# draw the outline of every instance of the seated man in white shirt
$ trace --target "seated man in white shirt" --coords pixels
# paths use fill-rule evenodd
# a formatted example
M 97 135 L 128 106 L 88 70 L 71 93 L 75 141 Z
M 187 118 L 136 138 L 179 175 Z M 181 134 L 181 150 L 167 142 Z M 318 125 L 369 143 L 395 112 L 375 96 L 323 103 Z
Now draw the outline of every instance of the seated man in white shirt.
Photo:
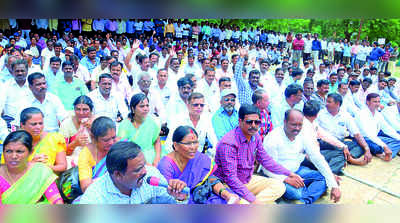
M 115 61 L 109 65 L 110 74 L 111 74 L 113 78 L 112 87 L 113 91 L 118 92 L 118 94 L 122 95 L 123 99 L 127 102 L 129 102 L 131 98 L 132 94 L 132 89 L 130 85 L 129 84 L 128 80 L 125 75 L 122 74 L 122 69 L 123 65 L 121 62 Z
M 177 88 L 175 84 L 173 86 L 169 81 L 169 85 L 168 82 L 168 73 L 167 69 L 163 68 L 160 68 L 157 73 L 157 81 L 153 81 L 152 85 L 151 87 L 153 92 L 160 95 L 163 104 L 166 108 L 166 106 L 171 96 L 175 94 L 177 90 L 175 89 Z
M 326 109 L 324 109 L 318 114 L 317 121 L 320 127 L 322 128 L 342 142 L 347 145 L 350 154 L 344 150 L 346 159 L 349 163 L 356 165 L 366 165 L 371 161 L 372 157 L 370 149 L 365 141 L 352 117 L 343 109 L 341 107 L 343 100 L 339 94 L 335 93 L 330 93 L 332 94 L 328 94 L 327 100 Z
M 367 95 L 366 101 L 367 107 L 363 108 L 360 112 L 356 117 L 356 122 L 359 128 L 361 133 L 365 138 L 366 141 L 371 149 L 371 153 L 384 160 L 389 161 L 393 158 L 395 158 L 397 154 L 400 150 L 400 136 L 385 120 L 382 115 L 378 110 L 380 103 L 380 96 L 376 93 L 371 93 Z
M 358 114 L 360 110 L 356 105 L 352 96 L 351 92 L 349 92 L 349 88 L 347 83 L 342 82 L 338 84 L 337 94 L 338 93 L 342 96 L 343 102 L 342 106 L 341 106 L 344 111 L 346 111 L 353 117 L 354 117 Z
M 198 151 L 206 153 L 210 158 L 214 158 L 216 149 L 215 149 L 218 141 L 213 128 L 212 123 L 212 117 L 208 112 L 204 111 L 205 105 L 205 98 L 201 93 L 195 92 L 191 93 L 188 99 L 187 110 L 182 113 L 169 113 L 172 117 L 173 122 L 168 123 L 168 127 L 170 128 L 170 133 L 174 132 L 176 128 L 182 125 L 187 125 L 193 127 L 197 131 L 198 135 L 199 144 Z M 165 147 L 168 153 L 172 151 L 172 134 L 169 134 L 167 139 Z M 206 141 L 209 147 L 205 148 Z
M 219 106 L 219 90 L 218 85 L 215 79 L 215 72 L 214 68 L 207 67 L 205 70 L 204 74 L 204 78 L 200 79 L 198 85 L 196 89 L 196 91 L 200 92 L 204 95 L 205 99 L 208 103 L 207 110 L 208 108 L 208 112 L 213 113 L 218 110 Z
M 318 140 L 320 151 L 323 156 L 328 163 L 331 169 L 334 174 L 340 174 L 346 163 L 346 159 L 350 154 L 347 145 L 342 142 L 329 133 L 319 126 L 316 120 L 319 112 L 321 108 L 319 102 L 315 100 L 310 100 L 305 103 L 303 110 L 304 118 L 303 125 L 303 129 L 306 134 L 311 135 Z M 317 168 L 306 158 L 301 165 L 303 165 L 315 170 Z
M 302 112 L 296 109 L 290 109 L 285 112 L 284 119 L 284 126 L 276 128 L 265 137 L 263 145 L 269 155 L 279 164 L 303 178 L 301 182 L 290 179 L 285 176 L 274 174 L 263 168 L 264 173 L 274 178 L 282 179 L 285 183 L 286 191 L 282 198 L 292 200 L 298 200 L 302 203 L 306 204 L 310 204 L 316 201 L 326 191 L 327 187 L 332 188 L 331 193 L 331 198 L 337 203 L 340 199 L 341 193 L 334 176 L 328 164 L 319 151 L 317 140 L 302 131 L 303 121 L 304 118 Z M 317 167 L 318 171 L 300 165 L 307 155 L 313 164 Z
M 105 116 L 110 118 L 114 121 L 120 122 L 122 119 L 127 117 L 129 112 L 128 107 L 121 95 L 114 91 L 112 91 L 112 76 L 109 74 L 103 74 L 99 76 L 99 88 L 94 90 L 87 95 L 92 99 L 94 107 L 93 114 L 97 116 Z
M 10 67 L 12 72 L 13 78 L 4 83 L 3 87 L 0 91 L 1 91 L 0 98 L 0 113 L 3 113 L 2 118 L 6 121 L 9 128 L 11 127 L 11 121 L 15 120 L 19 115 L 18 111 L 23 110 L 19 107 L 25 102 L 21 99 L 25 98 L 31 94 L 28 84 L 27 78 L 28 66 L 27 61 L 19 59 L 13 62 Z
M 382 113 L 384 117 L 388 124 L 389 123 L 400 135 L 400 101 L 399 99 L 395 105 L 385 107 L 382 111 Z
M 261 82 L 263 86 L 263 87 L 268 93 L 271 99 L 271 101 L 279 101 L 284 99 L 284 93 L 287 86 L 286 81 L 284 81 L 285 76 L 282 68 L 276 68 L 274 77 L 269 77 L 268 80 L 264 80 L 264 82 Z M 269 75 L 271 74 L 267 74 L 265 75 Z
M 301 86 L 297 84 L 290 84 L 285 90 L 284 94 L 285 96 L 282 100 L 278 100 L 274 101 L 272 98 L 271 101 L 270 107 L 272 122 L 274 127 L 278 127 L 283 125 L 284 115 L 285 111 L 289 110 L 287 109 L 295 108 L 302 111 L 304 103 L 302 102 L 303 90 Z
M 30 107 L 34 107 L 39 108 L 43 112 L 44 116 L 44 131 L 49 132 L 57 132 L 59 129 L 59 125 L 64 119 L 68 117 L 68 114 L 65 109 L 60 99 L 55 95 L 51 93 L 47 92 L 47 85 L 46 80 L 44 74 L 36 72 L 37 73 L 30 74 L 27 79 L 28 79 L 29 87 L 32 93 L 25 98 L 21 98 L 20 100 L 23 100 L 23 105 L 19 108 L 21 109 L 19 113 L 24 109 Z M 18 127 L 20 124 L 19 115 L 14 122 Z
M 194 84 L 193 83 L 189 78 L 184 77 L 182 78 L 181 78 L 177 81 L 178 93 L 173 94 L 167 104 L 166 109 L 168 116 L 167 122 L 169 127 L 171 123 L 175 121 L 172 116 L 176 114 L 187 112 L 187 108 L 188 98 L 193 91 Z

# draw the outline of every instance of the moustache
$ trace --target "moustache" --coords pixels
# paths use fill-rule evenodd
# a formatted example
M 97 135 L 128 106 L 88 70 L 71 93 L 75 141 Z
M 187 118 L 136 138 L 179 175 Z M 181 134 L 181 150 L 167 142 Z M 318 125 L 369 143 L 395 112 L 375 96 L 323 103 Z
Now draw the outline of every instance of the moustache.
M 258 128 L 249 128 L 248 131 L 258 131 Z
M 143 179 L 145 179 L 143 178 L 147 175 L 145 174 L 144 174 L 138 178 L 137 181 L 138 182 L 139 182 Z

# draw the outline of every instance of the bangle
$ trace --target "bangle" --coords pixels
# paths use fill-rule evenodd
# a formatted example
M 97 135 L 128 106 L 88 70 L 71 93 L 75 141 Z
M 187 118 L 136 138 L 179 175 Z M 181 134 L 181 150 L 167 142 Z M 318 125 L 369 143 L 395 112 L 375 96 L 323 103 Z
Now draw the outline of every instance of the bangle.
M 219 191 L 219 196 L 222 197 L 222 192 L 226 190 L 226 188 L 221 188 Z

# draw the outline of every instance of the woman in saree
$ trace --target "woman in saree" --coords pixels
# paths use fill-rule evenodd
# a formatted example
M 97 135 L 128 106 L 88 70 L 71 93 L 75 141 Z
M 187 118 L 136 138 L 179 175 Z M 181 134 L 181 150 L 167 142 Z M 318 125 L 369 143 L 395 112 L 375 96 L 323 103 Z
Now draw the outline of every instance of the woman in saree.
M 28 157 L 33 153 L 33 138 L 27 131 L 19 130 L 9 134 L 6 138 L 4 142 L 3 152 L 4 156 L 5 164 L 0 167 L 0 204 L 34 204 L 38 203 L 57 204 L 64 204 L 55 183 L 57 177 L 49 167 L 39 162 L 29 162 Z
M 168 181 L 173 180 L 179 180 L 189 187 L 192 193 L 189 200 L 189 203 L 198 203 L 194 200 L 193 192 L 196 187 L 200 186 L 208 181 L 210 182 L 212 191 L 209 197 L 204 198 L 204 203 L 211 204 L 225 204 L 229 201 L 235 203 L 239 203 L 239 196 L 233 193 L 222 184 L 213 174 L 217 167 L 214 161 L 204 154 L 197 151 L 199 142 L 197 132 L 191 126 L 179 126 L 174 132 L 172 137 L 173 145 L 173 151 L 162 158 L 158 166 L 158 168 L 163 175 Z
M 161 127 L 149 114 L 149 100 L 143 93 L 139 93 L 132 96 L 130 103 L 131 112 L 128 116 L 128 118 L 122 121 L 119 126 L 117 135 L 123 139 L 133 142 L 137 144 L 141 147 L 145 157 L 147 163 L 151 164 L 156 168 L 161 157 L 161 146 L 159 134 L 160 134 Z
M 93 107 L 93 102 L 87 95 L 83 95 L 76 98 L 73 104 L 74 108 L 74 115 L 65 119 L 61 124 L 60 129 L 60 133 L 64 136 L 67 146 L 66 152 L 68 163 L 74 166 L 78 159 L 79 153 L 82 147 L 86 146 L 90 142 L 90 138 L 89 133 L 91 125 L 94 119 L 94 115 L 92 115 Z
M 54 173 L 59 174 L 67 169 L 66 152 L 66 146 L 64 137 L 60 134 L 56 132 L 49 132 L 43 131 L 44 127 L 44 123 L 43 120 L 44 116 L 41 110 L 35 107 L 28 107 L 21 111 L 20 118 L 20 125 L 22 129 L 30 133 L 33 139 L 33 150 L 28 157 L 28 161 L 44 163 L 52 169 Z M 4 163 L 4 156 L 2 156 L 2 163 Z
M 103 175 L 106 171 L 106 163 L 105 165 L 106 156 L 110 148 L 116 141 L 116 125 L 111 119 L 107 117 L 102 116 L 95 119 L 92 124 L 90 132 L 91 139 L 91 143 L 87 144 L 81 151 L 79 155 L 78 163 L 79 181 L 82 192 L 84 192 L 90 184 L 92 184 L 93 180 Z

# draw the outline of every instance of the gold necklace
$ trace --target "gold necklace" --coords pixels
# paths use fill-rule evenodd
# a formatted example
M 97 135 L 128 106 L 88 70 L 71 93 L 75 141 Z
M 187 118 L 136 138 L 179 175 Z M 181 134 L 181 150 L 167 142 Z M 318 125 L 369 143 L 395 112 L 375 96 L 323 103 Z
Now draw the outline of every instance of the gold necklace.
M 13 184 L 19 179 L 17 176 L 18 179 L 16 180 L 13 178 L 11 176 L 8 170 L 7 166 L 5 166 L 6 173 L 8 178 L 10 179 L 12 184 Z
M 184 167 L 183 169 L 183 164 L 182 163 L 184 162 L 180 162 L 180 161 L 177 156 L 176 153 L 177 152 L 174 152 L 174 156 L 176 161 L 177 161 L 178 168 L 182 171 L 183 171 Z

